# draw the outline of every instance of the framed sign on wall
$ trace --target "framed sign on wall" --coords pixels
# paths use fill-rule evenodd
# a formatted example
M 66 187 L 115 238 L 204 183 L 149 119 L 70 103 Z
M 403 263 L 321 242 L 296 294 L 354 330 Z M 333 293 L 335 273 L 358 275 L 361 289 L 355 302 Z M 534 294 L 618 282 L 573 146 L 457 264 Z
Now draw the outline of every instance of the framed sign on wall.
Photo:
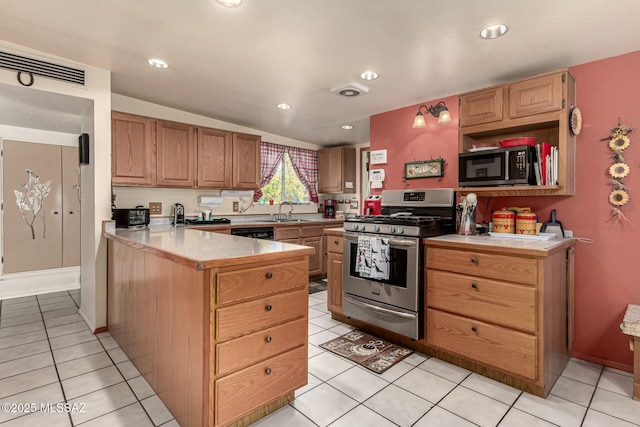
M 420 178 L 441 177 L 444 175 L 444 159 L 440 158 L 436 159 L 414 162 L 405 163 L 405 178 L 408 179 Z

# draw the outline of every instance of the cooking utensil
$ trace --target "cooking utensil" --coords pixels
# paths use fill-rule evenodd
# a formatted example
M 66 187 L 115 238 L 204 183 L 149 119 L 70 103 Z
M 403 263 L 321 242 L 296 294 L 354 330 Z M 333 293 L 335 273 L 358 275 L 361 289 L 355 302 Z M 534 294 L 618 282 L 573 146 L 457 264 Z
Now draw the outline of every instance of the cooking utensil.
M 542 226 L 540 233 L 552 233 L 558 235 L 556 236 L 564 237 L 564 231 L 562 223 L 559 221 L 557 221 L 556 215 L 556 211 L 554 208 L 551 212 L 551 220 L 545 222 Z

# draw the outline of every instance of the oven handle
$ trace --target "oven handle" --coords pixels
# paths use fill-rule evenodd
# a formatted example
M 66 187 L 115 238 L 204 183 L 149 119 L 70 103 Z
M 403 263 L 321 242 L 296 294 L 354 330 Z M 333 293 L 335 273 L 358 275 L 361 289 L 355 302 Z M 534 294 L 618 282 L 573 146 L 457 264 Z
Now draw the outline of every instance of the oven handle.
M 380 307 L 370 304 L 355 300 L 345 295 L 344 294 L 343 298 L 356 305 L 369 309 L 385 314 L 391 315 L 404 318 L 411 319 L 416 319 L 416 316 L 411 314 L 396 311 Z
M 416 246 L 416 240 L 412 240 L 388 238 L 390 246 L 400 246 L 411 247 Z M 349 234 L 345 233 L 344 236 L 345 240 L 354 241 L 352 242 L 357 242 L 357 234 Z M 385 238 L 387 237 L 382 237 Z

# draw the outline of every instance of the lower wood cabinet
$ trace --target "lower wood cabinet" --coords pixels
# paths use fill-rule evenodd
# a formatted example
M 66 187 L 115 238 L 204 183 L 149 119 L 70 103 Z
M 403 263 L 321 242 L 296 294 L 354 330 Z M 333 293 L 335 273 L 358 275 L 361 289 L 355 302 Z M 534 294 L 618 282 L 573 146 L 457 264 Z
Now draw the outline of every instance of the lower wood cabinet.
M 232 264 L 204 269 L 194 268 L 174 259 L 115 240 L 108 239 L 108 322 L 109 332 L 177 420 L 184 427 L 247 425 L 293 400 L 294 391 L 307 383 L 308 365 L 308 261 L 306 255 L 274 256 L 255 257 L 245 264 Z
M 327 307 L 330 312 L 343 315 L 343 237 L 333 235 L 327 235 L 327 280 L 328 290 Z
M 425 253 L 426 308 L 426 342 L 429 347 L 441 351 L 438 356 L 540 396 L 548 394 L 571 356 L 573 320 L 573 242 L 566 241 L 544 250 L 536 250 L 526 246 L 519 248 L 446 241 L 428 238 Z

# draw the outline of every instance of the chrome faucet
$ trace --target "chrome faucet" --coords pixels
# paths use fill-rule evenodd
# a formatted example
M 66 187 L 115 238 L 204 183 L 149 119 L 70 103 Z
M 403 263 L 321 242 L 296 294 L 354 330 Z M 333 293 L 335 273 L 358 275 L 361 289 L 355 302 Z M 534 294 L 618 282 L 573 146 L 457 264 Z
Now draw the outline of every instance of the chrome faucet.
M 278 214 L 278 219 L 282 219 L 282 217 L 281 210 L 283 205 L 288 205 L 290 206 L 290 210 L 285 216 L 285 218 L 290 219 L 293 211 L 293 203 L 288 201 L 280 202 Z

